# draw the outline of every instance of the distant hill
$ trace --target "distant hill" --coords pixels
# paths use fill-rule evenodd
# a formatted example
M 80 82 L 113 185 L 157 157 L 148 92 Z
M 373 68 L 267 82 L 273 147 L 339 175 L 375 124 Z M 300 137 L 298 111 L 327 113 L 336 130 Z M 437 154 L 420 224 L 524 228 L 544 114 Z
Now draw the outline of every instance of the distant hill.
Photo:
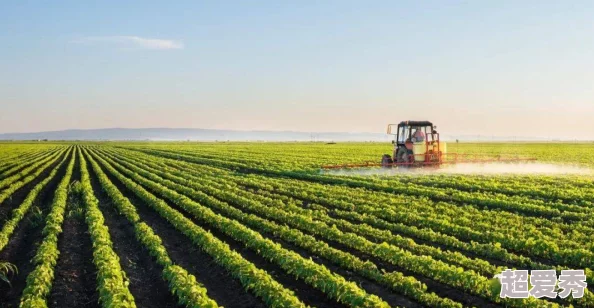
M 378 133 L 338 133 L 334 132 L 324 133 L 318 133 L 283 131 L 243 131 L 204 129 L 182 128 L 106 128 L 108 129 L 69 130 L 27 133 L 10 133 L 0 134 L 0 140 L 38 140 L 42 139 L 55 140 L 116 140 L 120 141 L 129 140 L 142 140 L 165 141 L 185 140 L 200 141 L 255 141 L 386 141 L 390 139 L 384 134 Z
M 124 141 L 128 140 L 175 141 L 183 140 L 200 141 L 370 141 L 389 142 L 394 137 L 381 133 L 357 133 L 335 132 L 304 132 L 282 131 L 245 131 L 185 128 L 107 128 L 105 129 L 89 129 L 81 130 L 77 129 L 29 133 L 8 133 L 0 134 L 0 140 L 97 140 L 103 140 Z M 521 137 L 501 137 L 468 135 L 452 136 L 442 135 L 443 140 L 452 141 L 457 139 L 463 141 L 547 141 L 543 138 Z

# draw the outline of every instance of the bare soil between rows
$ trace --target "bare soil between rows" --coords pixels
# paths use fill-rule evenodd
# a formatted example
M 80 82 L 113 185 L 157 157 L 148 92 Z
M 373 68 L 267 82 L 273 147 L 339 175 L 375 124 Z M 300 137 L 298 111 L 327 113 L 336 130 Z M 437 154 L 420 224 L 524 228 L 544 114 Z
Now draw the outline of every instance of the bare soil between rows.
M 22 293 L 26 285 L 26 279 L 30 272 L 34 269 L 34 265 L 29 261 L 35 256 L 39 243 L 43 240 L 42 230 L 45 224 L 45 220 L 54 197 L 54 192 L 59 182 L 64 175 L 68 164 L 68 159 L 66 159 L 52 180 L 51 179 L 39 193 L 28 212 L 25 215 L 18 225 L 5 248 L 0 253 L 0 260 L 6 261 L 15 265 L 18 269 L 18 273 L 10 278 L 12 287 L 0 281 L 0 307 L 18 307 Z M 66 153 L 59 156 L 56 162 L 51 165 L 31 182 L 15 193 L 14 197 L 11 202 L 14 208 L 18 207 L 23 201 L 32 188 L 48 176 L 51 171 L 56 168 Z M 32 209 L 37 207 L 41 210 L 40 214 L 33 214 Z
M 69 193 L 69 199 L 66 208 L 62 231 L 58 240 L 58 247 L 60 254 L 55 268 L 54 281 L 48 301 L 49 307 L 76 307 L 95 308 L 99 307 L 99 296 L 96 286 L 96 270 L 93 263 L 92 244 L 88 228 L 82 216 L 68 214 L 78 207 L 82 208 L 82 202 L 79 197 Z M 80 181 L 80 162 L 77 155 L 70 184 Z
M 104 216 L 105 224 L 108 228 L 113 244 L 113 248 L 120 259 L 120 263 L 130 282 L 129 287 L 130 291 L 134 297 L 137 307 L 144 307 L 167 308 L 179 307 L 175 298 L 170 291 L 167 283 L 162 276 L 162 267 L 156 263 L 149 253 L 136 238 L 133 225 L 127 220 L 125 216 L 120 215 L 116 207 L 111 201 L 108 195 L 103 191 L 96 175 L 89 164 L 88 164 L 91 181 L 94 193 L 98 199 L 100 204 L 100 208 Z
M 254 295 L 245 291 L 239 280 L 231 276 L 225 269 L 218 265 L 213 258 L 201 250 L 187 237 L 179 231 L 155 211 L 138 198 L 116 178 L 102 169 L 107 173 L 109 179 L 136 208 L 139 215 L 144 222 L 148 224 L 161 239 L 170 256 L 174 263 L 184 268 L 191 274 L 195 276 L 198 282 L 202 284 L 208 291 L 208 296 L 213 299 L 220 305 L 226 307 L 246 307 L 263 308 L 267 306 L 258 298 Z

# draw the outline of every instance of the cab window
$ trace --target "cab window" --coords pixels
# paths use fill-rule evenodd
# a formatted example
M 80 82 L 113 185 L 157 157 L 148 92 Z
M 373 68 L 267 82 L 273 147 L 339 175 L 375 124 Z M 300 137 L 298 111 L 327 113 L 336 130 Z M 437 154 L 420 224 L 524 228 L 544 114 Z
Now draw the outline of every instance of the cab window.
M 410 136 L 410 127 L 408 126 L 401 126 L 398 131 L 398 137 L 397 142 L 400 143 L 405 143 L 405 142 Z

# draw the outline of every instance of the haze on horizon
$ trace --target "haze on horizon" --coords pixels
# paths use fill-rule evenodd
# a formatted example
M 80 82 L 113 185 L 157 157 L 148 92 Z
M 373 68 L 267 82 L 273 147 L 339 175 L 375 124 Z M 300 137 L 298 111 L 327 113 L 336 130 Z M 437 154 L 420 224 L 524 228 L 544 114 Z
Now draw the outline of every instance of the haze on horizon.
M 154 1 L 110 1 L 95 3 L 80 1 L 6 1 L 0 4 L 0 133 L 119 127 L 162 127 L 323 132 L 383 132 L 386 124 L 411 119 L 433 121 L 442 133 L 450 135 L 524 136 L 566 139 L 594 139 L 594 1 L 522 1 L 298 1 L 292 2 L 260 1 L 253 3 L 238 1 L 176 1 L 169 3 Z

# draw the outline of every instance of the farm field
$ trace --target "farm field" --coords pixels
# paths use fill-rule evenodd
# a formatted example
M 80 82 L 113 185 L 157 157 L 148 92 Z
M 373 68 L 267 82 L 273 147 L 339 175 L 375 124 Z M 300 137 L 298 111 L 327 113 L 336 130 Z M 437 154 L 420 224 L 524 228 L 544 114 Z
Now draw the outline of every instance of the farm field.
M 559 306 L 594 307 L 594 164 L 592 143 L 464 143 L 448 145 L 450 151 L 477 154 L 510 154 L 536 158 L 540 162 L 572 170 L 574 174 L 489 174 L 397 173 L 372 175 L 327 173 L 319 171 L 322 165 L 378 161 L 392 146 L 381 143 L 195 143 L 191 142 L 19 143 L 0 143 L 0 279 L 0 307 L 409 307 L 554 307 Z M 585 270 L 587 285 L 583 298 L 502 299 L 499 295 L 499 281 L 493 277 L 506 269 Z

